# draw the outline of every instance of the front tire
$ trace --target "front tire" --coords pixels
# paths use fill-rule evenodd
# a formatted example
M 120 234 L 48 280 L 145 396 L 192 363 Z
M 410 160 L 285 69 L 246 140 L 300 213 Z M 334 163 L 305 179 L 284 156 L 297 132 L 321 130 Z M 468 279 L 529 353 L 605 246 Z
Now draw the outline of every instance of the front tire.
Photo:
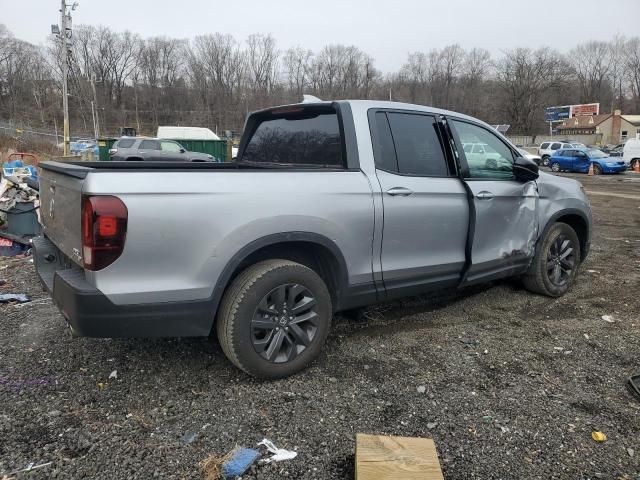
M 559 163 L 552 163 L 550 167 L 553 172 L 558 173 L 561 171 Z
M 306 266 L 286 260 L 267 260 L 249 267 L 234 280 L 223 297 L 217 321 L 217 333 L 220 344 L 225 354 L 234 365 L 255 377 L 270 379 L 286 377 L 300 371 L 318 356 L 329 332 L 332 315 L 332 306 L 330 294 L 324 282 L 316 272 Z
M 603 169 L 602 168 L 599 164 L 595 163 L 593 165 L 593 171 L 594 175 L 600 175 L 603 173 Z
M 549 164 L 549 158 L 551 158 L 547 155 L 543 155 L 541 161 L 543 166 L 548 166 Z
M 523 278 L 524 287 L 535 293 L 552 297 L 559 297 L 563 295 L 570 289 L 574 282 L 580 262 L 580 244 L 576 232 L 568 224 L 557 222 L 549 229 L 538 248 L 528 271 Z

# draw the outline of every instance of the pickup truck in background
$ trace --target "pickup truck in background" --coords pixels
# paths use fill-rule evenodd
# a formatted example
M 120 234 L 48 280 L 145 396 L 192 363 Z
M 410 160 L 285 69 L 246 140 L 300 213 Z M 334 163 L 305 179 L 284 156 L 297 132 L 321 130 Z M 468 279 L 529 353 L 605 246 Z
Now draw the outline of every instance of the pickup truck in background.
M 536 163 L 521 157 L 515 146 L 485 123 L 464 115 L 417 105 L 374 101 L 340 101 L 295 104 L 256 112 L 248 116 L 236 163 L 138 162 L 42 163 L 41 194 L 43 236 L 33 241 L 38 274 L 76 335 L 101 337 L 168 336 L 207 336 L 215 332 L 225 353 L 234 364 L 255 377 L 276 378 L 293 374 L 308 365 L 319 353 L 328 334 L 333 313 L 437 289 L 459 288 L 504 277 L 520 277 L 528 290 L 557 298 L 569 290 L 589 250 L 592 220 L 589 203 L 579 182 L 539 172 Z M 464 144 L 482 144 L 490 156 L 467 158 Z

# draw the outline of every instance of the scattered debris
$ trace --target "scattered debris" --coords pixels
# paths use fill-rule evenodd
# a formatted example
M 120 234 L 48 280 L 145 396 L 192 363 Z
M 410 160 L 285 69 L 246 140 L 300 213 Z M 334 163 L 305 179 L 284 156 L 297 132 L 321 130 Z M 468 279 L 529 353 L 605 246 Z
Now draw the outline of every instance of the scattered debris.
M 3 279 L 0 279 L 0 286 L 3 286 L 7 284 L 7 281 Z
M 609 323 L 614 323 L 615 321 L 611 315 L 602 315 L 601 319 Z
M 208 456 L 201 464 L 205 480 L 231 479 L 241 476 L 255 461 L 260 455 L 259 450 L 240 447 L 236 447 L 223 457 Z
M 589 340 L 590 338 L 588 334 L 586 333 L 583 334 L 583 335 L 586 340 Z
M 111 379 L 117 379 L 118 377 L 118 375 L 117 370 L 113 370 L 110 374 L 108 378 Z
M 487 415 L 482 417 L 483 422 L 488 423 L 492 421 L 493 420 L 492 416 Z
M 635 393 L 640 399 L 640 375 L 634 375 L 629 378 L 628 384 L 632 392 Z
M 192 443 L 197 439 L 198 435 L 196 432 L 192 432 L 188 431 L 180 438 L 180 443 L 184 445 L 187 445 Z
M 9 303 L 11 302 L 26 303 L 31 301 L 30 297 L 25 294 L 7 293 L 9 294 L 0 294 L 0 303 Z
M 258 444 L 266 447 L 269 452 L 274 454 L 269 458 L 262 460 L 263 463 L 270 463 L 275 460 L 276 462 L 293 459 L 297 456 L 297 452 L 284 449 L 280 449 L 275 446 L 271 441 L 265 438 L 260 442 Z
M 429 429 L 430 430 L 435 428 L 439 424 L 436 422 L 431 422 L 427 423 L 427 429 Z
M 53 464 L 53 462 L 48 462 L 36 465 L 34 462 L 30 463 L 23 469 L 11 472 L 9 475 L 15 475 L 21 473 L 30 472 L 30 471 L 42 468 L 49 466 Z M 5 478 L 4 476 L 1 478 Z
M 630 457 L 633 457 L 635 453 L 635 450 L 634 449 L 629 447 L 628 449 L 627 447 L 627 452 Z
M 595 431 L 593 431 L 591 436 L 594 441 L 601 443 L 607 441 L 607 437 L 603 432 Z
M 419 385 L 421 386 L 418 386 L 416 390 L 417 390 L 418 393 L 422 394 L 426 392 L 426 387 L 423 385 Z
M 600 273 L 600 272 L 596 270 L 592 270 L 591 269 L 587 270 L 587 272 L 592 273 Z

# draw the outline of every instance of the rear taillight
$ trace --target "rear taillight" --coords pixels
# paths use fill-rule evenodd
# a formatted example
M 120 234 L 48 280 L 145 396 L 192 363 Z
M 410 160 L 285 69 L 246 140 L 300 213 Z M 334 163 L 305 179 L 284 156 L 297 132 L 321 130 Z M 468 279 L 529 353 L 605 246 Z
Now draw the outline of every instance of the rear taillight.
M 83 262 L 86 269 L 93 271 L 101 270 L 112 264 L 122 253 L 126 236 L 128 213 L 126 206 L 120 199 L 114 196 L 83 196 L 82 203 L 82 234 Z

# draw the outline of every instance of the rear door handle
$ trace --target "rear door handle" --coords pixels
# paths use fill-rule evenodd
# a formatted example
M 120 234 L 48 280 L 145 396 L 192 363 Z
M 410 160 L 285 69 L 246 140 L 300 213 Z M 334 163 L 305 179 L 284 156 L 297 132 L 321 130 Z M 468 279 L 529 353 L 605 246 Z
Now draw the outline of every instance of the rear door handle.
M 413 191 L 407 188 L 403 187 L 394 187 L 386 191 L 387 194 L 391 196 L 407 196 L 412 195 Z
M 478 199 L 487 200 L 494 198 L 494 194 L 490 192 L 486 191 L 485 191 L 478 193 L 476 196 Z

